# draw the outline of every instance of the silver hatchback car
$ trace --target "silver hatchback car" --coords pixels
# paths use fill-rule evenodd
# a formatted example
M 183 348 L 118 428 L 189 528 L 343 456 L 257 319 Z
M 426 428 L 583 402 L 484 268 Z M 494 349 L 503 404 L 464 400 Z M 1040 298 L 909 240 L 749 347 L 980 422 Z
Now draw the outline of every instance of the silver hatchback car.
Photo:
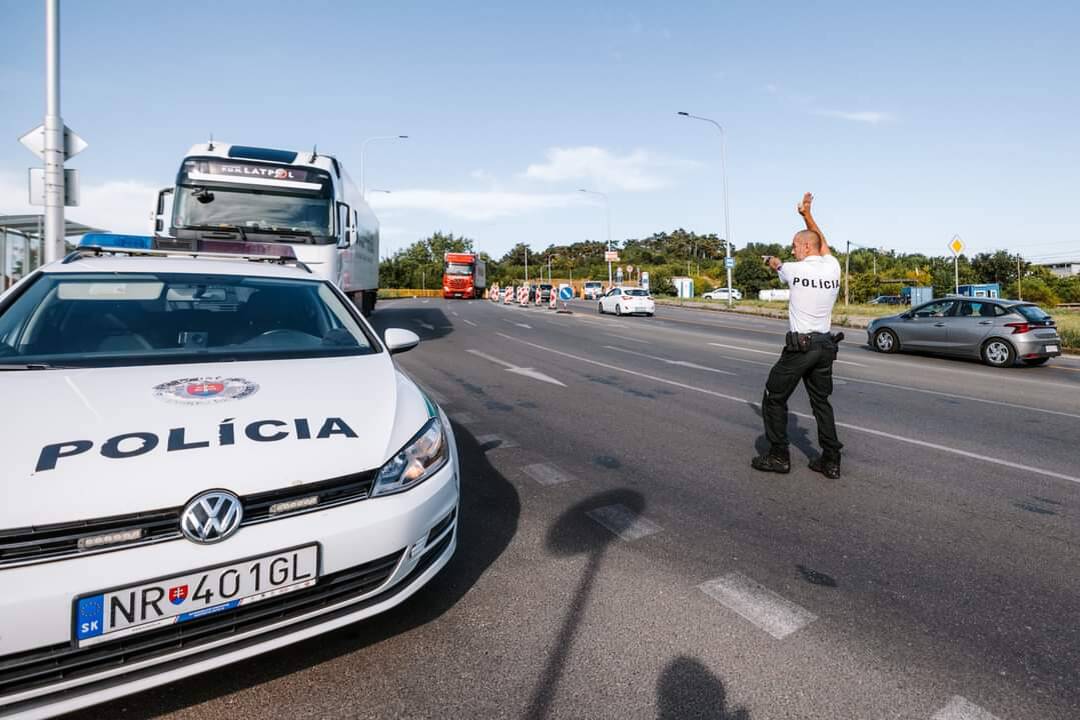
M 1011 367 L 1018 360 L 1027 365 L 1040 365 L 1061 354 L 1061 341 L 1052 317 L 1035 304 L 1021 301 L 951 296 L 920 305 L 898 315 L 875 319 L 868 327 L 868 342 L 873 349 L 887 353 L 908 350 L 977 358 L 994 367 Z

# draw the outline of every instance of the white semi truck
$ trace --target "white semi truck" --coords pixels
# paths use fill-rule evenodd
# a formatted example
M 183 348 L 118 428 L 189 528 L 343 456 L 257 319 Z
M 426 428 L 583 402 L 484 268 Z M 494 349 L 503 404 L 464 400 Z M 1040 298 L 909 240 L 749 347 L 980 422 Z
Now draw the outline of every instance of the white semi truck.
M 312 272 L 337 284 L 367 316 L 374 308 L 378 290 L 379 268 L 379 222 L 337 158 L 314 151 L 300 152 L 229 144 L 216 142 L 194 145 L 182 161 L 174 187 L 160 190 L 155 218 L 156 246 L 180 249 L 198 249 L 200 241 L 270 242 L 291 244 L 298 259 L 310 267 Z

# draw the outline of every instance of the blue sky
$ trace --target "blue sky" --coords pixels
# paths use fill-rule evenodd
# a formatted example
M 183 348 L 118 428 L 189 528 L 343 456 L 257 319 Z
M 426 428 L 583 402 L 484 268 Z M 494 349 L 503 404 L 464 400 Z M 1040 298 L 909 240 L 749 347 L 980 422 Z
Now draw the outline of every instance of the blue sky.
M 723 234 L 718 133 L 711 126 L 675 116 L 677 109 L 715 118 L 726 127 L 733 242 L 786 242 L 798 225 L 793 206 L 805 189 L 816 193 L 819 218 L 832 242 L 945 254 L 947 241 L 958 232 L 971 252 L 1004 249 L 1036 257 L 1080 254 L 1075 194 L 1080 188 L 1080 140 L 1077 136 L 1080 3 L 876 3 L 561 3 L 389 3 L 240 1 L 166 3 L 66 0 L 62 1 L 62 116 L 91 146 L 69 164 L 82 173 L 83 207 L 69 209 L 68 217 L 122 231 L 146 230 L 153 191 L 170 183 L 187 148 L 211 134 L 224 142 L 332 151 L 358 176 L 360 145 L 366 136 L 410 134 L 410 140 L 368 145 L 367 186 L 393 192 L 369 196 L 383 224 L 384 253 L 440 229 L 470 236 L 495 256 L 521 240 L 534 246 L 604 238 L 603 210 L 579 186 L 608 192 L 616 240 L 679 227 Z M 0 54 L 0 83 L 5 101 L 0 123 L 0 212 L 25 211 L 26 168 L 37 162 L 15 139 L 41 122 L 43 111 L 43 2 L 0 0 L 4 39 Z

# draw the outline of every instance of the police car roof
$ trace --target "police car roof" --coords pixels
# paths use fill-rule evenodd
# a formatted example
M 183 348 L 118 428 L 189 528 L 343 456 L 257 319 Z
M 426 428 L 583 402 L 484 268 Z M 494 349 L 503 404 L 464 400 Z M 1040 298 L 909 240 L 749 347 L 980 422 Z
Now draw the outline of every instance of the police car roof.
M 165 272 L 187 274 L 241 275 L 248 276 L 318 280 L 317 276 L 298 266 L 266 260 L 252 261 L 241 258 L 215 258 L 180 256 L 130 256 L 105 254 L 100 256 L 87 255 L 67 263 L 59 261 L 43 266 L 41 270 L 46 273 L 84 273 L 91 272 L 114 273 L 118 272 L 141 273 Z

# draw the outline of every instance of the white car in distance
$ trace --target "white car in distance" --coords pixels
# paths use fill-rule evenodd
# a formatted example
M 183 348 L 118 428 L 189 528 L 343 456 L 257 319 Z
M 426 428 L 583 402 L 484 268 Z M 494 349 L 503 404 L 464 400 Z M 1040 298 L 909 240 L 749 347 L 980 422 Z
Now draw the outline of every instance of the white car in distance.
M 702 294 L 701 298 L 708 300 L 728 300 L 729 295 L 728 290 L 725 286 L 724 288 L 718 288 Z M 742 299 L 742 292 L 736 288 L 732 288 L 730 296 L 732 300 L 736 300 L 737 301 Z
M 389 329 L 381 341 L 340 289 L 310 273 L 285 245 L 271 245 L 259 259 L 279 253 L 273 262 L 149 250 L 125 256 L 86 247 L 31 274 L 0 299 L 0 393 L 9 422 L 0 443 L 3 466 L 0 533 L 0 717 L 34 718 L 57 715 L 203 672 L 314 636 L 388 610 L 412 595 L 445 566 L 456 549 L 459 478 L 457 450 L 448 417 L 397 366 L 390 355 L 416 347 L 420 339 L 409 330 Z
M 598 304 L 598 310 L 599 314 L 612 313 L 617 315 L 636 314 L 653 315 L 655 310 L 655 303 L 648 291 L 640 287 L 616 286 L 601 297 Z

